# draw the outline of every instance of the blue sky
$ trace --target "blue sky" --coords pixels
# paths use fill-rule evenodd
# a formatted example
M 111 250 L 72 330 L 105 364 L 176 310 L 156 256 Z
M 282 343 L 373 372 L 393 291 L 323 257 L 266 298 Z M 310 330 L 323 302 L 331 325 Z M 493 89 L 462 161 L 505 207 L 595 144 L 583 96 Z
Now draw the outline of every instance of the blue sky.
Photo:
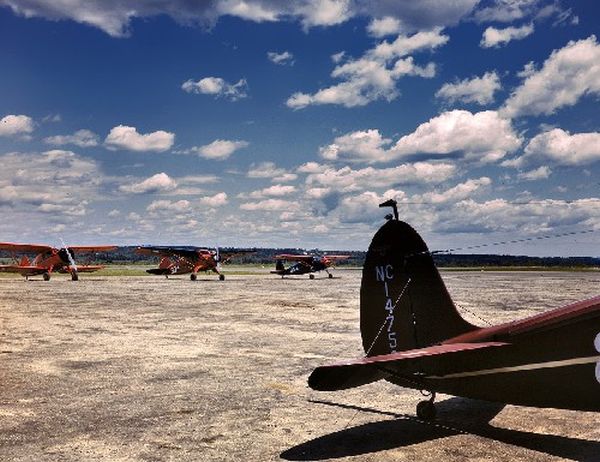
M 600 128 L 598 104 L 600 81 L 599 5 L 589 1 L 477 0 L 407 2 L 348 0 L 281 2 L 265 0 L 162 1 L 0 0 L 0 210 L 0 240 L 57 243 L 61 237 L 70 243 L 171 244 L 365 249 L 383 217 L 376 205 L 389 197 L 399 200 L 401 217 L 422 233 L 433 250 L 576 231 L 596 231 L 564 238 L 493 247 L 488 252 L 539 255 L 600 255 Z

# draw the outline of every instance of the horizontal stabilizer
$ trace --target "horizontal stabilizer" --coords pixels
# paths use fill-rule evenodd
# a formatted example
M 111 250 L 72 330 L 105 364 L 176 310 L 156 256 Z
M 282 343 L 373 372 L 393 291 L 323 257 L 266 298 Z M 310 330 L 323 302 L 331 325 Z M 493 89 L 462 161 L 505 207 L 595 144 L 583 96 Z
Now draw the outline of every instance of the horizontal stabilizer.
M 378 356 L 367 357 L 343 363 L 319 367 L 314 370 L 307 381 L 311 389 L 322 391 L 332 391 L 356 387 L 377 381 L 386 377 L 387 373 L 383 366 L 393 366 L 395 370 L 401 370 L 401 366 L 406 366 L 407 368 L 418 360 L 422 361 L 426 358 L 448 356 L 449 361 L 452 354 L 508 345 L 502 342 L 484 342 L 482 343 L 461 343 L 436 345 L 424 348 L 404 351 Z

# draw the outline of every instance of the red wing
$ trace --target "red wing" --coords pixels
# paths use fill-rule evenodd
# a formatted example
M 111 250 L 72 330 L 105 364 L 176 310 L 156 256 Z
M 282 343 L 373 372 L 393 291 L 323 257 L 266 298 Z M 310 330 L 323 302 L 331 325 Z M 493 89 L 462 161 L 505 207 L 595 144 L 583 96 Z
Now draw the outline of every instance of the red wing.
M 366 384 L 384 378 L 385 374 L 381 366 L 396 366 L 405 362 L 407 366 L 412 365 L 416 359 L 421 361 L 425 358 L 447 356 L 450 362 L 453 354 L 461 354 L 468 355 L 469 351 L 508 345 L 507 343 L 497 342 L 483 342 L 481 343 L 462 343 L 438 345 L 417 349 L 377 356 L 361 358 L 354 361 L 319 367 L 314 370 L 309 378 L 309 386 L 315 390 L 326 391 L 331 391 L 349 388 Z
M 335 261 L 347 259 L 351 257 L 350 255 L 326 255 L 323 257 L 329 260 L 334 261 Z
M 42 253 L 50 251 L 54 248 L 47 245 L 31 244 L 27 244 L 9 243 L 5 242 L 0 244 L 0 250 L 3 250 L 15 252 L 21 252 Z
M 85 253 L 104 252 L 113 250 L 117 248 L 117 246 L 111 245 L 106 245 L 102 246 L 68 246 L 69 249 L 76 253 Z
M 102 269 L 105 268 L 105 265 L 77 265 L 76 268 L 77 272 L 85 273 L 86 272 L 94 272 Z M 69 267 L 65 266 L 58 270 L 59 273 L 69 273 Z
M 221 263 L 228 263 L 231 259 L 245 255 L 256 253 L 256 251 L 252 250 L 242 250 L 238 251 L 234 251 L 230 252 L 226 251 L 221 251 L 219 254 L 221 261 Z
M 31 275 L 43 274 L 45 272 L 49 269 L 44 267 L 39 266 L 25 265 L 22 266 L 18 265 L 0 265 L 0 272 L 18 273 L 24 276 Z
M 313 256 L 309 255 L 287 254 L 280 254 L 273 257 L 278 260 L 296 261 L 309 262 L 313 260 Z

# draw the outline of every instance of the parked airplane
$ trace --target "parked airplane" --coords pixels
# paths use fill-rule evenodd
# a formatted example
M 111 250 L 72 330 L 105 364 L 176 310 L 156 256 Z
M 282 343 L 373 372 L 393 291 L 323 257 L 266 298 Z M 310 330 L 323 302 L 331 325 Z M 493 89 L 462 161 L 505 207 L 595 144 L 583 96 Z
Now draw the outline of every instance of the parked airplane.
M 475 327 L 459 315 L 435 266 L 431 254 L 419 234 L 406 223 L 399 221 L 395 201 L 389 201 L 379 206 L 393 206 L 394 213 L 375 235 L 369 248 L 363 270 L 360 297 L 360 325 L 365 358 L 316 368 L 309 378 L 309 386 L 316 390 L 332 391 L 359 386 L 383 379 L 398 385 L 431 393 L 430 399 L 417 405 L 417 417 L 428 420 L 435 418 L 434 398 L 438 392 L 464 397 L 518 405 L 592 411 L 600 411 L 600 296 L 520 320 L 485 328 Z
M 350 255 L 326 255 L 290 254 L 281 254 L 275 256 L 276 262 L 276 269 L 270 273 L 281 275 L 283 277 L 287 275 L 300 275 L 309 273 L 309 278 L 314 280 L 314 272 L 326 271 L 329 278 L 334 278 L 328 269 L 338 261 L 350 258 Z M 283 261 L 291 261 L 296 263 L 286 268 Z
M 147 270 L 148 274 L 163 275 L 168 278 L 169 275 L 190 274 L 190 279 L 194 282 L 197 278 L 197 273 L 201 271 L 212 271 L 218 274 L 221 281 L 225 279 L 225 275 L 221 273 L 221 264 L 228 262 L 235 257 L 254 252 L 250 250 L 241 250 L 220 252 L 218 248 L 214 250 L 204 248 L 194 247 L 148 246 L 141 246 L 136 249 L 137 253 L 148 255 L 155 255 L 160 257 L 159 267 Z
M 45 281 L 50 280 L 52 272 L 66 273 L 70 273 L 73 281 L 78 280 L 78 273 L 85 272 L 93 272 L 104 268 L 104 265 L 79 265 L 75 263 L 74 255 L 82 253 L 92 253 L 103 252 L 114 250 L 117 246 L 74 246 L 59 248 L 43 245 L 32 244 L 0 243 L 0 250 L 4 250 L 10 252 L 13 256 L 15 263 L 7 265 L 0 265 L 0 272 L 4 272 L 19 273 L 26 278 L 37 275 L 42 275 Z M 16 258 L 16 254 L 37 254 L 32 261 L 27 256 L 23 256 L 19 262 Z

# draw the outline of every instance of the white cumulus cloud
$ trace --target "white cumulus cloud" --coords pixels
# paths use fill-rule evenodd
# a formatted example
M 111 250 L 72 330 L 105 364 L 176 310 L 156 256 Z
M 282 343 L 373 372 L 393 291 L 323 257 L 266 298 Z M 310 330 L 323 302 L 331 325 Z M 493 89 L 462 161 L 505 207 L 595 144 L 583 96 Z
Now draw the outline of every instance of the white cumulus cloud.
M 0 121 L 0 136 L 4 136 L 25 135 L 31 133 L 34 129 L 34 124 L 33 119 L 25 115 L 5 115 Z
M 504 162 L 503 165 L 507 166 L 518 167 L 530 163 L 535 160 L 550 161 L 555 164 L 560 165 L 568 165 L 575 166 L 591 164 L 600 160 L 600 133 L 595 132 L 571 134 L 567 131 L 556 128 L 537 135 L 531 139 L 525 148 L 523 155 L 515 159 Z
M 520 27 L 508 27 L 503 29 L 499 29 L 489 26 L 484 32 L 480 44 L 480 46 L 484 48 L 499 47 L 508 44 L 510 41 L 522 39 L 530 35 L 534 32 L 534 28 L 533 24 L 527 24 Z
M 541 69 L 536 71 L 529 63 L 523 73 L 524 81 L 511 95 L 501 110 L 503 114 L 509 117 L 528 115 L 552 114 L 559 108 L 576 104 L 579 99 L 586 95 L 600 95 L 600 47 L 595 36 L 593 35 L 586 39 L 577 41 L 571 41 L 562 49 L 554 50 L 550 56 L 544 63 Z
M 199 198 L 199 203 L 206 206 L 213 208 L 219 207 L 228 204 L 228 196 L 225 192 L 221 192 L 211 196 L 207 196 Z
M 461 102 L 462 103 L 476 103 L 480 105 L 491 104 L 494 100 L 494 93 L 501 89 L 500 78 L 494 70 L 493 72 L 486 72 L 483 76 L 474 78 L 461 80 L 454 83 L 446 83 L 436 92 L 435 96 L 443 99 L 451 103 Z
M 184 82 L 181 87 L 186 93 L 213 95 L 216 97 L 222 97 L 231 101 L 236 101 L 247 97 L 248 86 L 245 79 L 240 79 L 237 83 L 233 84 L 227 82 L 223 79 L 218 77 L 206 77 L 196 81 L 190 79 Z
M 150 177 L 140 182 L 120 186 L 120 190 L 127 193 L 140 194 L 150 193 L 173 190 L 177 187 L 177 182 L 164 172 L 161 172 Z
M 173 201 L 165 200 L 157 200 L 150 203 L 146 209 L 149 212 L 182 212 L 187 211 L 190 207 L 190 202 L 186 200 Z
M 295 62 L 294 57 L 292 53 L 288 51 L 279 52 L 269 51 L 267 54 L 268 59 L 272 62 L 279 65 L 288 65 L 293 66 Z
M 97 134 L 87 129 L 81 129 L 70 135 L 57 135 L 44 138 L 45 143 L 58 146 L 72 144 L 81 147 L 93 147 L 99 145 L 99 138 Z
M 399 93 L 396 84 L 399 79 L 408 75 L 430 78 L 435 75 L 435 66 L 432 62 L 422 67 L 414 63 L 414 58 L 410 54 L 417 52 L 436 49 L 448 41 L 448 36 L 442 34 L 440 28 L 430 31 L 421 31 L 411 35 L 400 35 L 392 42 L 383 41 L 373 48 L 369 50 L 360 58 L 339 62 L 330 75 L 342 82 L 320 90 L 313 94 L 298 92 L 291 95 L 286 102 L 287 106 L 293 109 L 301 109 L 311 105 L 334 104 L 348 107 L 363 106 L 371 102 L 381 99 L 391 101 L 398 97 Z
M 162 152 L 171 148 L 174 144 L 175 134 L 161 130 L 145 134 L 138 133 L 136 127 L 119 125 L 111 129 L 104 142 L 105 146 L 111 150 L 127 150 L 139 152 Z

